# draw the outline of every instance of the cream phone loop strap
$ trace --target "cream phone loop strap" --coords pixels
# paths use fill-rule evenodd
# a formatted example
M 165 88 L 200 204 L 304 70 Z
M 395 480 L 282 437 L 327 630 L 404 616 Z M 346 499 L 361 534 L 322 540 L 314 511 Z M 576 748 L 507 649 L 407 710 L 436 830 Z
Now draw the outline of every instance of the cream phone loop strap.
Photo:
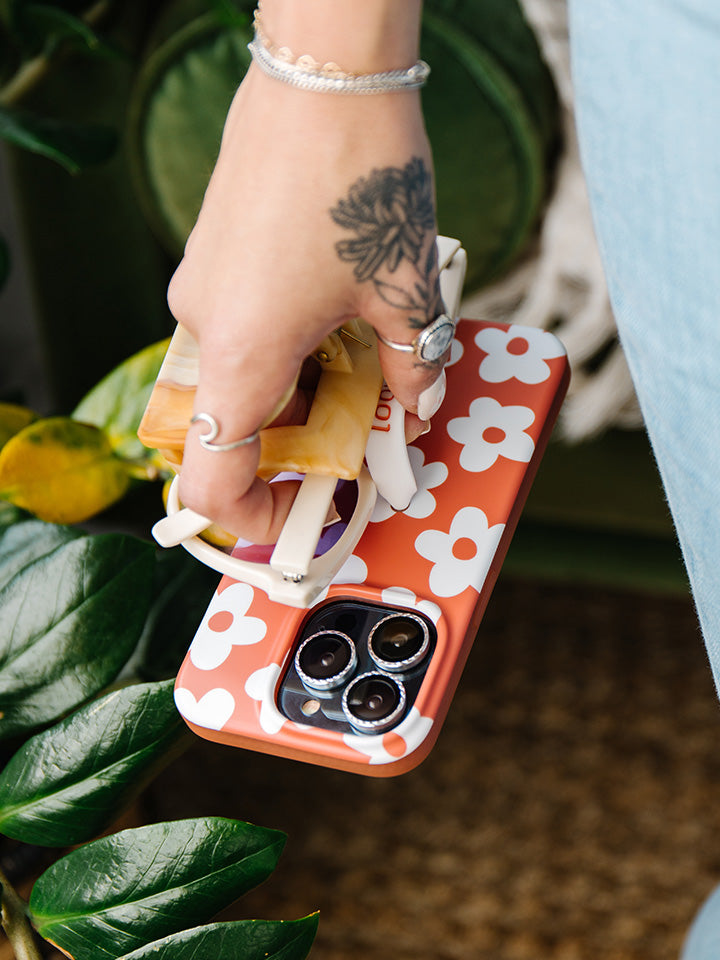
M 198 438 L 200 443 L 203 448 L 211 452 L 227 452 L 253 443 L 259 437 L 259 430 L 248 436 L 235 441 L 224 443 L 215 443 L 213 442 L 218 436 L 220 429 L 219 425 L 215 417 L 206 412 L 202 412 L 195 415 L 191 418 L 191 423 L 204 422 L 208 424 L 210 428 L 206 433 L 200 434 Z
M 377 338 L 385 345 L 398 351 L 413 353 L 421 362 L 433 363 L 440 359 L 449 347 L 453 339 L 458 320 L 445 313 L 440 315 L 421 331 L 410 344 L 387 339 L 376 331 Z
M 420 88 L 425 84 L 430 72 L 430 67 L 425 61 L 419 60 L 409 68 L 369 74 L 347 75 L 328 75 L 313 67 L 308 68 L 300 63 L 291 63 L 274 56 L 257 37 L 247 46 L 256 64 L 268 76 L 300 89 L 312 92 L 367 95 L 406 91 Z

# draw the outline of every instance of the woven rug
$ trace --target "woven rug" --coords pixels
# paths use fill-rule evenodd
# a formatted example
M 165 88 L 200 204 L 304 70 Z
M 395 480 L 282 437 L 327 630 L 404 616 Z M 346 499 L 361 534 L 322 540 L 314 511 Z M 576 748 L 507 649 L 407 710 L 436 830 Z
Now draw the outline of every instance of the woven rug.
M 720 878 L 720 714 L 690 601 L 564 586 L 547 586 L 503 578 L 497 587 L 438 743 L 428 760 L 410 775 L 390 780 L 373 780 L 199 742 L 189 755 L 166 771 L 146 799 L 146 819 L 212 814 L 230 816 L 287 830 L 287 848 L 273 877 L 224 916 L 293 919 L 319 908 L 322 917 L 312 960 L 656 960 L 675 960 L 695 909 Z

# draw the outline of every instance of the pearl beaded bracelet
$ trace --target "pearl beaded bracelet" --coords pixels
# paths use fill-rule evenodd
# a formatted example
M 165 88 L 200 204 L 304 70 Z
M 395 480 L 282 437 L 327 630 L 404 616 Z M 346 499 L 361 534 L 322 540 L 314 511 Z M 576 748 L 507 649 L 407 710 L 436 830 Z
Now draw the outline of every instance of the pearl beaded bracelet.
M 266 75 L 297 88 L 313 92 L 348 94 L 377 94 L 418 89 L 425 84 L 431 69 L 425 61 L 419 60 L 409 68 L 366 74 L 356 74 L 345 72 L 334 62 L 320 64 L 307 54 L 296 58 L 287 47 L 278 47 L 270 41 L 264 32 L 259 5 L 254 16 L 255 38 L 247 45 L 254 61 Z

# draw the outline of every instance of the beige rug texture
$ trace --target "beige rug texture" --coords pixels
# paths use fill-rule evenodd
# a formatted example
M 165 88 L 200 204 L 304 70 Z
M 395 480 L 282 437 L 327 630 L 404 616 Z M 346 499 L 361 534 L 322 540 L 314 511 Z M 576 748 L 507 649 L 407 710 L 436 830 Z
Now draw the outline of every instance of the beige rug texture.
M 690 601 L 500 578 L 439 741 L 429 759 L 414 772 L 391 780 L 375 780 L 200 742 L 160 777 L 145 800 L 144 818 L 154 820 L 209 814 L 235 817 L 285 830 L 289 834 L 285 852 L 272 878 L 237 904 L 224 917 L 290 919 L 321 910 L 320 930 L 311 958 L 321 960 L 675 960 L 695 909 L 720 879 L 720 711 Z

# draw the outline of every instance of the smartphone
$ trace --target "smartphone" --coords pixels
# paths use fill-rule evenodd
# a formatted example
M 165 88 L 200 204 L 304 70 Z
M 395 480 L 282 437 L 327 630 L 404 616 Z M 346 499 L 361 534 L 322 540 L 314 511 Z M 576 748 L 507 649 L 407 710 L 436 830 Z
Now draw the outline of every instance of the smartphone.
M 308 610 L 270 600 L 266 591 L 224 575 L 198 629 L 177 677 L 175 692 L 177 707 L 190 728 L 205 739 L 372 776 L 392 776 L 412 769 L 425 758 L 435 743 L 567 387 L 570 372 L 563 346 L 550 332 L 493 322 L 462 320 L 458 325 L 447 370 L 447 394 L 428 431 L 407 449 L 418 491 L 404 509 L 395 510 L 380 496 L 350 557 Z M 342 521 L 320 538 L 318 553 L 330 549 L 351 517 L 357 500 L 356 483 L 339 481 L 334 500 Z M 392 395 L 384 388 L 371 429 L 387 431 Z M 234 552 L 251 560 L 263 560 L 263 548 L 242 543 Z

